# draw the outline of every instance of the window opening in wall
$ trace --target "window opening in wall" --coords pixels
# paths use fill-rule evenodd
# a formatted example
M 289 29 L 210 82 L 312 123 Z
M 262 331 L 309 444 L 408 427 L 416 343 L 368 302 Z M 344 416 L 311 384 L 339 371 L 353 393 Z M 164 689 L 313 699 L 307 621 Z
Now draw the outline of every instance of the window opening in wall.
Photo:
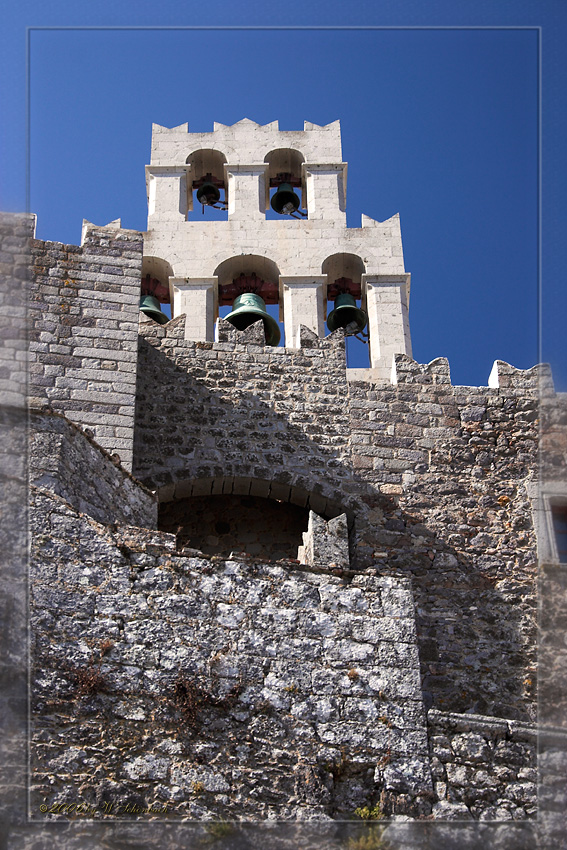
M 553 526 L 558 556 L 559 563 L 567 563 L 567 505 L 552 506 L 552 516 Z
M 228 205 L 227 190 L 224 179 L 224 167 L 227 159 L 221 151 L 210 149 L 198 149 L 190 154 L 186 161 L 189 166 L 188 175 L 189 184 L 188 189 L 191 193 L 187 219 L 192 221 L 227 220 L 228 215 L 227 209 Z
M 226 198 L 226 192 L 224 182 L 216 178 L 209 172 L 199 180 L 193 183 L 193 188 L 196 192 L 196 201 L 201 204 L 203 214 L 205 206 L 211 207 L 215 209 L 226 210 L 228 205 Z
M 161 324 L 164 324 L 171 319 L 171 310 L 169 286 L 147 272 L 141 279 L 140 300 L 140 310 L 149 318 Z
M 268 164 L 267 176 L 269 192 L 269 201 L 266 216 L 267 220 L 300 219 L 307 217 L 307 211 L 302 204 L 306 200 L 302 180 L 302 166 L 305 160 L 300 151 L 289 148 L 281 148 L 270 151 L 263 160 Z

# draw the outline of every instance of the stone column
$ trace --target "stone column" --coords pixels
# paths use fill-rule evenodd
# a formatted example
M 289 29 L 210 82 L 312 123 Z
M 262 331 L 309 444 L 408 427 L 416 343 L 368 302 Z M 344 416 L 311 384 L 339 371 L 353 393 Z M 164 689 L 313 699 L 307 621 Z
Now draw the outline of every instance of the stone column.
M 172 318 L 182 314 L 186 314 L 185 333 L 185 339 L 193 341 L 213 341 L 214 337 L 215 296 L 218 279 L 216 276 L 207 278 L 169 278 L 173 291 L 173 303 Z
M 146 181 L 148 201 L 148 231 L 154 224 L 156 219 L 178 221 L 185 221 L 190 204 L 191 184 L 190 166 L 159 166 L 151 165 L 146 167 Z
M 228 201 L 228 219 L 237 221 L 264 220 L 269 196 L 268 181 L 268 163 L 263 163 L 248 165 L 225 165 L 225 183 L 227 187 Z
M 324 334 L 324 287 L 327 279 L 327 275 L 315 275 L 313 276 L 280 276 L 280 304 L 283 304 L 283 316 L 285 332 L 285 346 L 291 348 L 299 348 L 299 324 L 306 326 L 321 338 Z
M 304 163 L 302 167 L 306 187 L 308 218 L 338 221 L 346 225 L 346 185 L 347 163 L 327 164 Z
M 393 354 L 405 354 L 412 357 L 408 310 L 409 302 L 410 274 L 388 275 L 364 274 L 362 278 L 363 298 L 363 308 L 368 312 L 368 327 L 370 338 L 370 364 L 372 369 L 380 369 L 382 380 L 390 380 Z

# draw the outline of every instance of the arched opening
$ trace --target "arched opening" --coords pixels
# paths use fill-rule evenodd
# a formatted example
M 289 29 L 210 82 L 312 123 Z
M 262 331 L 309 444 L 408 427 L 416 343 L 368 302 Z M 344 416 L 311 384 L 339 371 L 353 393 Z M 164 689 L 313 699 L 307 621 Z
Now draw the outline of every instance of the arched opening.
M 142 260 L 141 291 L 141 296 L 150 295 L 156 299 L 162 312 L 171 320 L 171 312 L 172 294 L 169 279 L 173 274 L 172 266 L 166 261 L 158 257 L 148 256 L 144 256 Z
M 266 306 L 266 312 L 279 326 L 281 337 L 281 344 L 284 344 L 284 328 L 280 313 L 279 300 L 279 268 L 271 259 L 258 255 L 239 255 L 228 259 L 219 264 L 214 271 L 214 275 L 218 277 L 218 316 L 224 318 L 232 311 L 235 299 L 246 292 L 251 292 L 259 296 Z
M 228 218 L 227 209 L 228 202 L 227 191 L 224 174 L 224 165 L 227 161 L 225 156 L 220 151 L 211 149 L 201 149 L 191 153 L 186 160 L 187 164 L 191 165 L 191 190 L 188 194 L 188 220 L 222 220 Z
M 233 554 L 240 553 L 272 561 L 282 559 L 296 559 L 298 549 L 302 544 L 302 535 L 308 528 L 309 509 L 303 507 L 256 496 L 231 494 L 188 498 L 160 504 L 158 526 L 160 530 L 176 534 L 178 548 L 193 548 L 207 555 L 219 555 L 228 559 Z
M 272 150 L 265 156 L 264 161 L 269 165 L 267 177 L 269 190 L 267 200 L 267 219 L 276 220 L 283 218 L 301 218 L 306 216 L 306 195 L 304 183 L 302 177 L 302 165 L 305 161 L 304 157 L 298 150 L 281 148 Z M 274 200 L 278 192 L 286 191 L 287 201 L 292 200 L 292 195 L 296 195 L 299 203 L 297 207 L 291 211 L 295 203 L 278 205 Z M 282 211 L 279 212 L 275 209 L 272 202 Z
M 300 487 L 262 480 L 227 477 L 223 478 L 183 480 L 158 490 L 159 508 L 158 529 L 177 535 L 177 548 L 192 548 L 209 555 L 219 555 L 226 558 L 237 552 L 269 560 L 296 559 L 299 546 L 303 546 L 303 534 L 308 530 L 310 510 L 326 520 L 332 519 L 346 512 L 349 526 L 353 525 L 354 513 L 317 493 L 309 493 Z
M 326 306 L 326 319 L 344 300 L 343 295 L 350 296 L 353 300 L 353 310 L 349 313 L 343 302 L 342 308 L 347 314 L 348 318 L 355 319 L 362 323 L 365 317 L 359 311 L 363 311 L 361 280 L 366 270 L 364 263 L 360 257 L 354 254 L 341 252 L 329 256 L 322 263 L 322 273 L 327 275 Z M 347 364 L 348 368 L 368 368 L 370 364 L 369 357 L 369 348 L 367 340 L 367 325 L 356 333 L 347 334 L 346 342 Z M 327 331 L 332 330 L 327 321 Z M 338 315 L 334 312 L 333 319 Z M 337 301 L 340 295 L 341 299 Z

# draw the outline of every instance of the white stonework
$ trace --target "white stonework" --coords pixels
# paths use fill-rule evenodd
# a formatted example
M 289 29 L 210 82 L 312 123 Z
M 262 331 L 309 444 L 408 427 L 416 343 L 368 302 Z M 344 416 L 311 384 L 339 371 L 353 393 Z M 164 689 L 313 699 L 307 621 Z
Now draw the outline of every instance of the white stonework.
M 381 370 L 381 380 L 389 380 L 393 355 L 397 353 L 412 355 L 408 315 L 409 301 L 410 275 L 375 275 L 367 274 L 363 276 L 363 305 L 368 315 L 368 330 L 370 337 L 370 358 L 371 368 Z
M 148 223 L 155 218 L 164 221 L 178 220 L 185 221 L 188 208 L 188 184 L 190 180 L 189 167 L 167 166 L 147 166 L 146 171 L 146 177 L 148 200 Z
M 214 329 L 215 287 L 219 281 L 217 277 L 210 278 L 185 280 L 178 278 L 170 278 L 174 295 L 172 309 L 173 316 L 186 315 L 185 330 L 185 339 L 193 341 L 214 341 Z
M 303 166 L 307 197 L 308 210 L 310 219 L 322 219 L 326 221 L 335 220 L 346 227 L 346 181 L 347 163 L 341 163 L 334 165 L 309 163 Z
M 324 288 L 327 282 L 327 275 L 317 276 L 300 276 L 280 277 L 280 290 L 283 294 L 283 315 L 286 344 L 288 348 L 299 348 L 299 329 L 300 325 L 307 327 L 320 337 L 324 337 Z
M 363 215 L 360 229 L 346 227 L 346 165 L 342 159 L 339 121 L 322 127 L 305 121 L 304 131 L 279 131 L 278 121 L 262 126 L 245 118 L 232 126 L 215 123 L 213 133 L 189 133 L 187 124 L 170 129 L 153 124 L 151 164 L 147 167 L 148 206 L 148 229 L 144 236 L 144 255 L 164 261 L 172 269 L 173 317 L 187 313 L 187 339 L 209 341 L 213 338 L 212 324 L 218 316 L 219 265 L 226 264 L 270 281 L 280 288 L 280 316 L 285 323 L 286 347 L 298 347 L 299 323 L 323 337 L 327 297 L 329 258 L 346 255 L 366 273 L 355 282 L 362 284 L 363 307 L 369 314 L 371 368 L 389 381 L 393 353 L 411 354 L 408 314 L 409 278 L 404 269 L 399 215 L 381 223 Z M 186 221 L 187 213 L 192 207 L 192 185 L 209 173 L 224 183 L 228 210 L 218 221 Z M 270 180 L 282 172 L 291 173 L 307 210 L 307 217 L 295 218 L 283 215 L 276 220 L 265 218 L 270 199 Z

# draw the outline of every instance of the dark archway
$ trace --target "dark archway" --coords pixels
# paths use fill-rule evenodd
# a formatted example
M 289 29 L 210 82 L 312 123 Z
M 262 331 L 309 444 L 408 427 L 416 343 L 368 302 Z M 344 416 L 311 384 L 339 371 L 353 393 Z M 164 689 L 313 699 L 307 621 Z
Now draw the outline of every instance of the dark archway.
M 231 494 L 198 496 L 165 502 L 160 505 L 158 522 L 160 530 L 176 534 L 178 548 L 193 548 L 207 555 L 219 555 L 226 558 L 236 554 L 262 558 L 267 560 L 296 559 L 298 548 L 303 542 L 302 533 L 308 529 L 309 510 L 305 507 L 258 496 Z

